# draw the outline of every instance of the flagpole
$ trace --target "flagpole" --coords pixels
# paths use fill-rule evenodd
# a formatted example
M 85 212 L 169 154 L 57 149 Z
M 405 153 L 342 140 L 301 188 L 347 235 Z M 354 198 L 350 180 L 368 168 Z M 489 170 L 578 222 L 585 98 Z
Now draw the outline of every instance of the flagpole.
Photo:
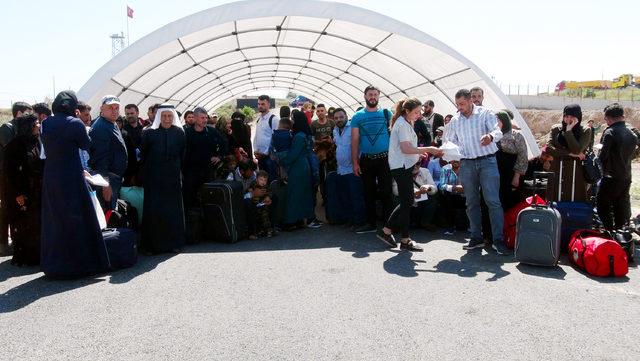
M 126 15 L 127 21 L 127 47 L 128 47 L 130 43 L 129 30 L 129 19 L 128 8 L 127 10 L 127 17 Z

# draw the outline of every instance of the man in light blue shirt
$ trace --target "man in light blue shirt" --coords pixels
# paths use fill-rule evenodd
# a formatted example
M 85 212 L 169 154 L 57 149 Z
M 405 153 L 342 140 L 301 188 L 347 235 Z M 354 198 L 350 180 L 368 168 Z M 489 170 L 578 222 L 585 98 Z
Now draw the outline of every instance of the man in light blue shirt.
M 337 196 L 332 198 L 341 204 L 335 208 L 341 210 L 348 223 L 355 227 L 359 227 L 363 225 L 365 221 L 364 212 L 364 203 L 362 183 L 361 178 L 353 175 L 353 165 L 351 155 L 351 124 L 344 109 L 339 108 L 334 111 L 334 122 L 337 124 L 333 130 L 333 138 L 336 145 L 337 176 Z
M 352 142 L 351 153 L 354 175 L 362 178 L 364 192 L 366 215 L 366 224 L 355 230 L 359 234 L 377 231 L 376 222 L 376 197 L 380 196 L 383 207 L 383 218 L 387 220 L 393 208 L 392 193 L 392 179 L 388 161 L 389 137 L 389 127 L 392 114 L 389 110 L 378 108 L 380 90 L 373 86 L 368 86 L 364 91 L 364 98 L 367 106 L 354 114 L 351 123 Z
M 502 137 L 502 133 L 497 124 L 497 118 L 490 110 L 474 104 L 471 99 L 471 92 L 466 89 L 461 89 L 456 93 L 455 98 L 458 113 L 447 126 L 445 132 L 445 138 L 459 146 L 461 155 L 460 178 L 466 199 L 467 213 L 470 222 L 471 238 L 469 243 L 462 248 L 468 250 L 484 247 L 484 241 L 482 237 L 481 223 L 480 192 L 481 192 L 488 207 L 493 237 L 493 243 L 492 247 L 499 255 L 510 254 L 503 241 L 503 228 L 504 216 L 499 197 L 499 190 L 500 178 L 495 154 L 498 150 L 497 143 Z

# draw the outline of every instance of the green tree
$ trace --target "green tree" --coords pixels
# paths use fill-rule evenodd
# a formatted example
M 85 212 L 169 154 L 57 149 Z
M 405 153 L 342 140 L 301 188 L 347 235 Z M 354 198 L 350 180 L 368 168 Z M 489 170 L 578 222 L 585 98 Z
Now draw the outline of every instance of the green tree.
M 245 116 L 245 118 L 247 122 L 253 122 L 256 114 L 256 111 L 252 108 L 248 106 L 244 106 L 241 110 L 241 111 Z

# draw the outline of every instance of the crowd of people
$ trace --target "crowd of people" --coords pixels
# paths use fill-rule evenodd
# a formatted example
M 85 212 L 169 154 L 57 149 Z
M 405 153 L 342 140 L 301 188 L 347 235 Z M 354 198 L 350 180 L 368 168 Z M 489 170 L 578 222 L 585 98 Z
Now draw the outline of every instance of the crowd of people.
M 284 105 L 276 115 L 270 108 L 270 98 L 264 94 L 258 98 L 258 114 L 253 131 L 243 112 L 237 111 L 228 118 L 218 117 L 199 106 L 180 115 L 171 104 L 156 104 L 148 108 L 147 119 L 141 118 L 136 104 L 122 105 L 117 96 L 106 95 L 101 101 L 98 118 L 92 119 L 90 107 L 69 90 L 58 94 L 52 105 L 13 103 L 13 119 L 0 127 L 1 195 L 0 199 L 1 253 L 9 255 L 8 234 L 12 240 L 15 264 L 40 264 L 45 274 L 62 277 L 89 274 L 104 270 L 107 261 L 93 196 L 104 211 L 117 209 L 117 200 L 143 189 L 138 202 L 131 200 L 141 213 L 140 248 L 145 253 L 177 252 L 189 241 L 186 218 L 201 206 L 200 190 L 204 184 L 216 180 L 239 182 L 242 186 L 250 239 L 273 236 L 283 231 L 324 226 L 315 211 L 323 206 L 326 220 L 358 234 L 373 233 L 389 247 L 398 247 L 394 234 L 400 234 L 399 248 L 419 253 L 423 248 L 409 236 L 412 226 L 433 232 L 441 228 L 446 236 L 459 231 L 470 232 L 467 250 L 490 245 L 499 255 L 511 254 L 503 239 L 504 213 L 527 196 L 524 180 L 532 178 L 535 171 L 550 171 L 556 174 L 545 195 L 549 201 L 589 201 L 593 195 L 605 229 L 621 228 L 630 219 L 631 160 L 638 144 L 638 136 L 625 125 L 623 107 L 614 103 L 604 110 L 607 127 L 601 138 L 599 156 L 603 177 L 599 184 L 584 181 L 582 161 L 594 151 L 594 128 L 583 123 L 579 105 L 566 106 L 561 122 L 552 128 L 541 156 L 529 160 L 527 145 L 509 110 L 493 110 L 483 106 L 483 89 L 461 89 L 455 94 L 456 114 L 438 115 L 434 101 L 409 98 L 397 102 L 393 110 L 379 107 L 380 90 L 370 85 L 363 92 L 365 105 L 350 117 L 346 109 L 308 103 L 296 110 Z M 105 186 L 90 186 L 85 178 L 99 174 L 109 183 Z M 453 144 L 458 155 L 444 157 L 443 146 Z

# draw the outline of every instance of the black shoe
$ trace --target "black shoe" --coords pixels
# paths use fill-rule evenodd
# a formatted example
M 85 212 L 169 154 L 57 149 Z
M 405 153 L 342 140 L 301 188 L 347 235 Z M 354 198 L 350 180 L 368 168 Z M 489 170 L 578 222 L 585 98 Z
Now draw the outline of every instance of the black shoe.
M 372 225 L 368 224 L 365 224 L 361 226 L 356 228 L 355 231 L 356 234 L 360 234 L 371 233 L 376 231 L 376 227 Z
M 485 244 L 483 239 L 472 239 L 474 238 L 470 239 L 469 243 L 463 246 L 463 250 L 470 250 L 478 248 L 484 248 Z
M 397 244 L 396 243 L 394 236 L 391 234 L 387 234 L 382 230 L 381 230 L 377 232 L 377 238 L 384 242 L 386 245 L 392 247 L 390 248 L 395 248 Z
M 509 249 L 505 246 L 503 242 L 494 241 L 492 247 L 496 252 L 497 254 L 502 255 L 509 255 L 513 254 L 513 251 Z
M 400 241 L 400 249 L 405 250 L 407 250 L 415 252 L 423 252 L 423 248 L 422 247 L 417 245 L 413 240 L 409 240 L 407 243 Z

